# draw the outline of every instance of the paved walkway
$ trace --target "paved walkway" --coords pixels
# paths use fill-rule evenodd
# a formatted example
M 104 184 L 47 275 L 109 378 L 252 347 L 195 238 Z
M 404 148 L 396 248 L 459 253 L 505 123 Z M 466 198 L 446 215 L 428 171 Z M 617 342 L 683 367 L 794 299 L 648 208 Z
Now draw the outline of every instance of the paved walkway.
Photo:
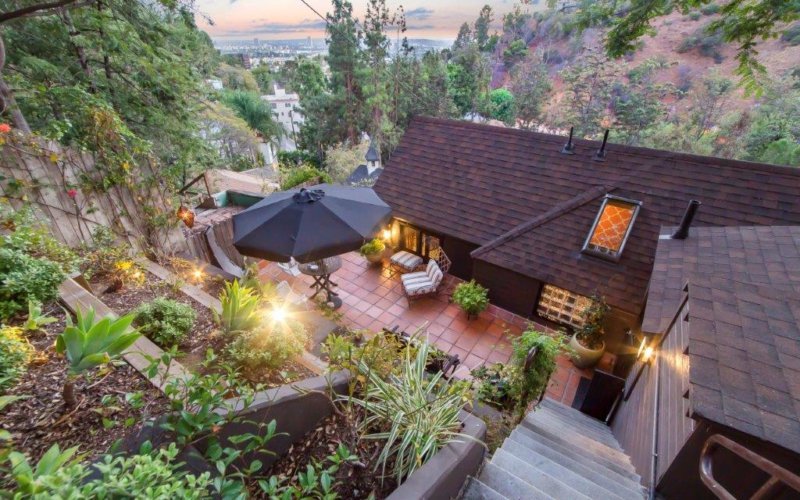
M 529 320 L 492 306 L 475 320 L 467 321 L 465 313 L 456 305 L 449 303 L 450 294 L 458 279 L 451 276 L 447 277 L 438 296 L 415 300 L 410 307 L 404 294 L 399 277 L 384 266 L 370 265 L 357 252 L 342 255 L 342 268 L 331 277 L 338 285 L 338 292 L 344 303 L 340 311 L 343 323 L 350 328 L 377 331 L 382 328 L 398 326 L 406 332 L 420 331 L 427 335 L 430 342 L 448 353 L 457 354 L 466 368 L 471 369 L 486 363 L 507 362 L 512 351 L 510 339 L 522 332 Z M 581 376 L 591 377 L 591 371 L 576 369 L 566 357 L 561 357 L 548 389 L 548 396 L 566 404 L 571 404 Z M 306 275 L 292 276 L 274 263 L 263 262 L 261 275 L 274 281 L 288 281 L 296 293 L 308 294 L 312 279 Z M 538 329 L 548 330 L 539 324 Z M 459 375 L 467 375 L 465 369 Z

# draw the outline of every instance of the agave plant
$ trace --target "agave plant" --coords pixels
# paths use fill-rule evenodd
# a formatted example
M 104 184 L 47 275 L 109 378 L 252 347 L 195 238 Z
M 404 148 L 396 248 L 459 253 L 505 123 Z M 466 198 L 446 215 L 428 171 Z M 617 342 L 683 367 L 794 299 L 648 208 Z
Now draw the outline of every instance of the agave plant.
M 88 370 L 107 363 L 118 356 L 135 342 L 140 335 L 136 330 L 128 330 L 135 315 L 130 314 L 114 320 L 108 317 L 95 322 L 95 310 L 91 308 L 84 314 L 78 309 L 75 324 L 68 316 L 66 329 L 56 339 L 56 351 L 60 354 L 64 354 L 69 364 L 68 374 L 63 389 L 63 396 L 65 403 L 69 408 L 75 406 L 74 382 L 77 377 Z
M 380 468 L 382 477 L 395 476 L 399 483 L 431 458 L 443 445 L 456 440 L 473 438 L 459 432 L 461 423 L 458 417 L 467 400 L 468 385 L 453 383 L 443 378 L 441 372 L 431 375 L 427 374 L 425 369 L 428 361 L 429 348 L 428 343 L 422 342 L 414 355 L 410 349 L 405 349 L 405 358 L 399 374 L 389 374 L 385 380 L 363 360 L 359 362 L 358 370 L 367 380 L 363 399 L 342 396 L 342 401 L 349 401 L 364 408 L 367 416 L 362 423 L 362 431 L 377 431 L 364 435 L 366 439 L 385 441 L 376 466 Z M 392 468 L 387 475 L 387 466 Z
M 231 283 L 227 283 L 224 290 L 220 296 L 222 308 L 221 314 L 214 311 L 215 320 L 225 333 L 230 333 L 240 331 L 248 331 L 252 330 L 258 326 L 260 322 L 260 318 L 257 312 L 259 304 L 259 297 L 256 291 L 251 288 L 240 285 L 237 279 Z
M 57 319 L 43 314 L 41 305 L 38 301 L 29 300 L 28 305 L 28 316 L 23 326 L 24 330 L 29 331 L 38 331 L 44 326 L 57 322 Z

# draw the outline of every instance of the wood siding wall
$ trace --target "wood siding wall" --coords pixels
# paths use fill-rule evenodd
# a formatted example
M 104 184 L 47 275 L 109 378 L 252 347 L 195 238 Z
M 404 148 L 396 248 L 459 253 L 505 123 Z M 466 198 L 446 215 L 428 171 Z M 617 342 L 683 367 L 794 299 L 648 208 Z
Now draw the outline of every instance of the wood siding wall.
M 449 273 L 463 280 L 470 280 L 473 276 L 473 261 L 470 254 L 478 246 L 459 239 L 447 236 L 441 237 L 441 244 L 442 248 L 449 258 L 451 259 L 452 263 Z
M 675 459 L 694 429 L 694 421 L 686 416 L 689 402 L 683 397 L 688 387 L 689 366 L 688 356 L 684 354 L 688 341 L 688 324 L 682 319 L 687 311 L 683 309 L 672 327 L 662 338 L 662 344 L 656 351 L 656 357 L 650 365 L 645 367 L 628 400 L 622 402 L 612 424 L 612 431 L 630 457 L 645 486 L 652 487 L 652 457 L 654 452 L 658 454 L 656 485 Z M 656 413 L 654 409 L 658 395 L 657 421 L 658 425 L 658 437 L 657 448 L 653 451 Z M 629 375 L 628 384 L 632 384 L 642 365 L 637 363 Z
M 492 304 L 524 317 L 529 317 L 533 314 L 538 299 L 541 282 L 483 261 L 477 260 L 473 264 L 473 275 L 475 279 L 489 290 L 489 297 Z

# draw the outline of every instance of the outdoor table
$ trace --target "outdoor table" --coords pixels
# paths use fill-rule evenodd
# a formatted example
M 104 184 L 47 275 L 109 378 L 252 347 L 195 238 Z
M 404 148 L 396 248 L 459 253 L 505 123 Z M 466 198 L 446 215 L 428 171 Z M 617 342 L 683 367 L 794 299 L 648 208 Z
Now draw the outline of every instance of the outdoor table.
M 333 256 L 321 260 L 300 264 L 298 266 L 299 271 L 303 274 L 314 277 L 314 283 L 309 286 L 316 291 L 311 297 L 313 300 L 320 292 L 325 291 L 327 295 L 327 302 L 332 303 L 333 309 L 337 309 L 342 306 L 342 301 L 332 289 L 332 287 L 339 286 L 330 279 L 331 274 L 341 268 L 342 264 L 341 258 L 337 256 Z

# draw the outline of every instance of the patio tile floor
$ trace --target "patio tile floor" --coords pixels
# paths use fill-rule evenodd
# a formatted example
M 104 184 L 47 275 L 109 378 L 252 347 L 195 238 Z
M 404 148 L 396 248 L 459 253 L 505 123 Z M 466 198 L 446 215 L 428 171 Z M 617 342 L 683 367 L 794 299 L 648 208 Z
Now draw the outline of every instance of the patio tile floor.
M 344 304 L 339 310 L 344 325 L 351 328 L 377 330 L 396 327 L 410 333 L 420 330 L 436 346 L 451 354 L 458 354 L 465 368 L 472 369 L 484 364 L 508 361 L 511 354 L 510 338 L 520 334 L 529 320 L 491 305 L 477 320 L 468 321 L 457 305 L 449 303 L 450 293 L 459 280 L 448 275 L 437 296 L 417 299 L 410 306 L 404 294 L 399 274 L 392 274 L 384 262 L 383 266 L 371 265 L 358 254 L 353 252 L 342 256 L 342 268 L 331 277 L 338 285 L 337 291 Z M 576 369 L 565 356 L 560 356 L 546 396 L 569 405 L 573 402 L 581 376 L 591 378 L 592 371 Z M 261 276 L 276 282 L 288 281 L 295 293 L 310 294 L 309 288 L 313 278 L 304 275 L 292 276 L 274 263 L 263 261 Z M 459 376 L 468 376 L 468 370 L 460 369 Z M 538 329 L 549 330 L 539 324 Z

